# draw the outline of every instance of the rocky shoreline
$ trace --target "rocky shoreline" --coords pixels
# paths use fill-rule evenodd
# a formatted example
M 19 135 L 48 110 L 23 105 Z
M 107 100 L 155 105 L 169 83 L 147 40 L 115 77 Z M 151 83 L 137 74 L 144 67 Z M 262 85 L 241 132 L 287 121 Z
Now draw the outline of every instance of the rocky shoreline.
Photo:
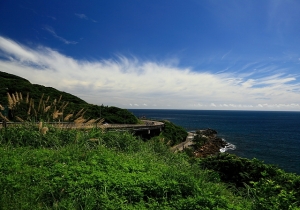
M 206 157 L 212 155 L 214 155 L 220 152 L 223 147 L 224 149 L 227 144 L 227 143 L 224 139 L 217 137 L 217 131 L 216 131 L 212 129 L 204 129 L 206 130 L 202 130 L 196 131 L 196 133 L 195 137 L 193 141 L 195 142 L 194 147 L 194 153 L 195 157 Z
M 225 151 L 224 148 L 229 145 L 228 144 L 225 140 L 219 137 L 217 137 L 217 131 L 208 128 L 208 129 L 203 130 L 199 130 L 195 132 L 189 132 L 189 134 L 185 142 L 183 142 L 173 147 L 172 149 L 174 152 L 179 151 L 189 151 L 190 155 L 192 153 L 194 157 L 206 157 L 211 155 L 215 155 L 221 152 L 221 151 Z

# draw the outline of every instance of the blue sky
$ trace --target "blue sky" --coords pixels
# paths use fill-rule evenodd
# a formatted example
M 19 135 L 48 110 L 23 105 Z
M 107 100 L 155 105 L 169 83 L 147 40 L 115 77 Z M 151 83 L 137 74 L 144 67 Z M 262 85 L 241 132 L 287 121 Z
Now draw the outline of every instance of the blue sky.
M 214 0 L 136 0 L 52 1 L 15 1 L 0 1 L 0 70 L 21 76 L 34 83 L 50 86 L 76 95 L 91 103 L 130 108 L 197 109 L 261 110 L 293 110 L 300 111 L 300 84 L 299 80 L 300 56 L 300 2 L 291 0 L 284 1 L 278 0 L 251 1 L 228 0 L 224 1 Z

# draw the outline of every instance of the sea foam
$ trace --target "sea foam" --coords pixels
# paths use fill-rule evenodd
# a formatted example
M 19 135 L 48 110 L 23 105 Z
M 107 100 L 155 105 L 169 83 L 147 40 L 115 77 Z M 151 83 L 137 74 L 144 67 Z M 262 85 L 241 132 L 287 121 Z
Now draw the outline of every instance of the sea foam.
M 227 151 L 228 150 L 235 150 L 236 148 L 236 146 L 232 144 L 227 142 L 226 146 L 225 147 L 220 149 L 220 152 L 223 153 Z M 221 139 L 224 141 L 225 141 L 225 139 Z

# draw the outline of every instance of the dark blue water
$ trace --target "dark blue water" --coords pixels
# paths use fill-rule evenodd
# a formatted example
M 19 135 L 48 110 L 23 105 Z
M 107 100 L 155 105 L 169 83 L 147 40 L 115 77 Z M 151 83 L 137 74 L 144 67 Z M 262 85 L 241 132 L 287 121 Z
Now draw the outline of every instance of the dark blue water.
M 154 119 L 165 119 L 183 127 L 188 131 L 193 131 L 199 129 L 211 128 L 218 131 L 218 136 L 235 145 L 236 149 L 230 152 L 242 157 L 251 158 L 256 158 L 262 160 L 266 163 L 274 164 L 288 172 L 300 173 L 300 112 L 273 112 L 251 111 L 219 111 L 197 110 L 144 110 L 130 109 L 131 112 L 138 117 L 145 116 Z

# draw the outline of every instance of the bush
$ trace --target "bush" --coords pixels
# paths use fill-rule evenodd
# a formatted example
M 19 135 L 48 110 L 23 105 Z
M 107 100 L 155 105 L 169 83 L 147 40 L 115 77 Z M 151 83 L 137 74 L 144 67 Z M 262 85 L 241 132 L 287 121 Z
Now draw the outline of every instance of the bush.
M 262 161 L 255 159 L 250 160 L 245 158 L 241 158 L 234 155 L 224 153 L 216 156 L 206 158 L 200 161 L 200 167 L 204 169 L 209 169 L 218 173 L 222 181 L 233 185 L 237 188 L 239 193 L 244 193 L 244 196 L 253 198 L 254 209 L 260 210 L 267 209 L 300 209 L 300 176 L 292 173 L 287 173 L 273 165 L 266 164 Z
M 165 123 L 165 126 L 161 134 L 161 137 L 165 139 L 163 140 L 171 146 L 178 144 L 186 140 L 187 135 L 188 135 L 185 129 L 181 127 L 176 125 L 171 122 L 164 120 L 166 121 L 162 121 Z
M 272 165 L 268 165 L 263 163 L 263 162 L 256 159 L 250 160 L 245 158 L 241 158 L 231 154 L 225 153 L 221 153 L 220 155 L 208 157 L 203 159 L 200 163 L 201 168 L 213 170 L 219 173 L 222 181 L 233 184 L 237 187 L 242 187 L 246 184 L 249 185 L 253 181 L 258 181 L 262 178 L 267 176 L 272 177 L 277 176 L 281 171 L 276 167 Z

